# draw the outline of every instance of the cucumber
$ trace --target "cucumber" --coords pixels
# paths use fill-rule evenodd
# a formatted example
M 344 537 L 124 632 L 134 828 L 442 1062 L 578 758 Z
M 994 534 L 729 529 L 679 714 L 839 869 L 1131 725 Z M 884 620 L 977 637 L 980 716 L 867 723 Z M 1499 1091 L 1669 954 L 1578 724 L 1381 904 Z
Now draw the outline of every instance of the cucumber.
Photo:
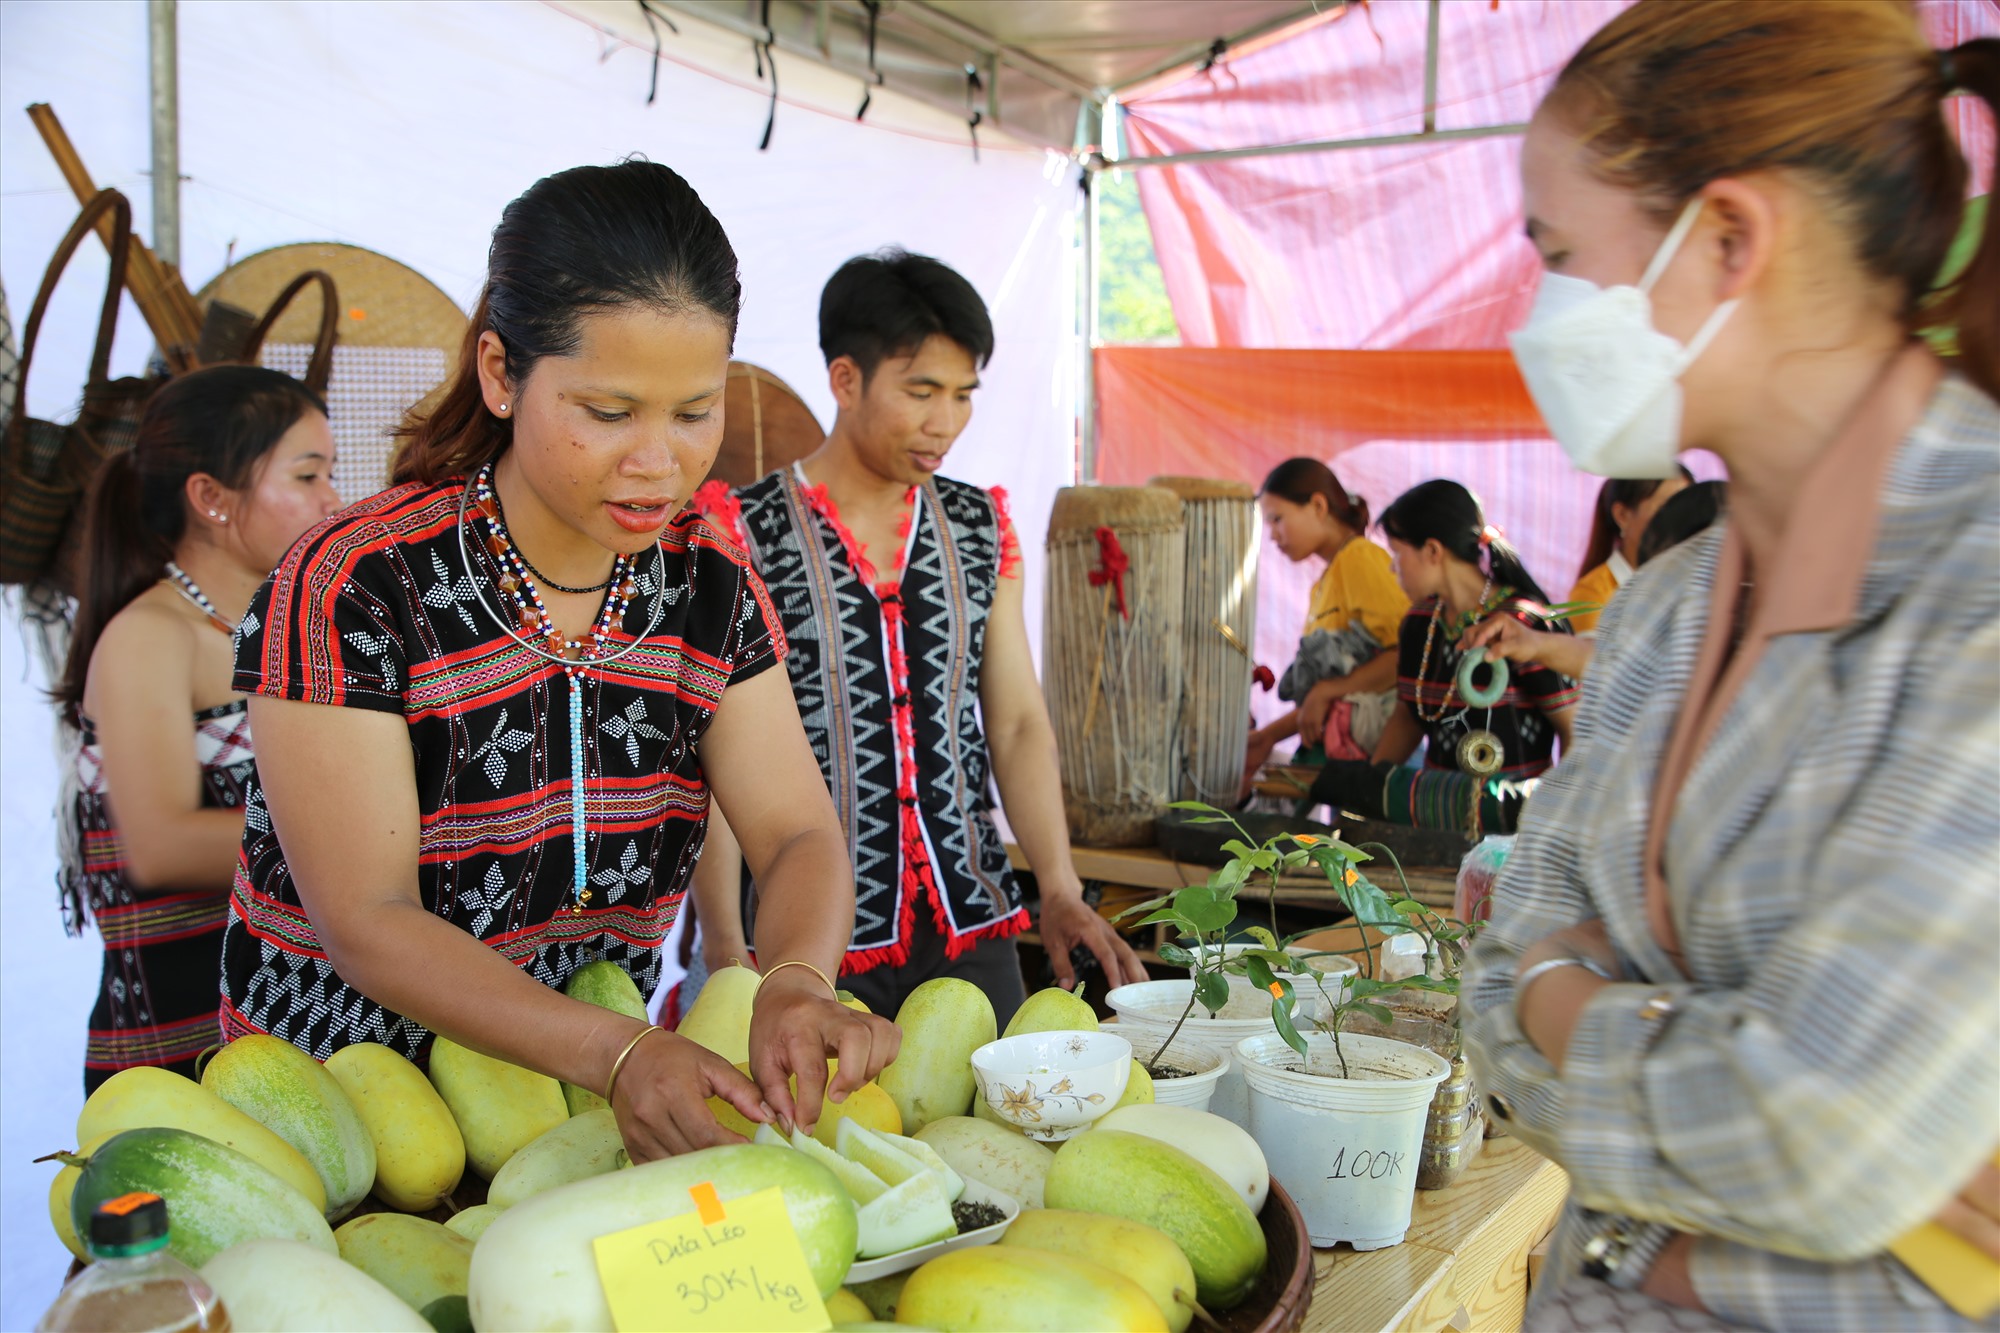
M 474 1242 L 434 1221 L 395 1212 L 377 1212 L 354 1218 L 337 1230 L 334 1236 L 342 1259 L 382 1284 L 413 1309 L 420 1311 L 442 1297 L 465 1295 Z
M 91 1155 L 77 1179 L 71 1201 L 72 1220 L 79 1234 L 87 1234 L 90 1214 L 100 1203 L 138 1190 L 160 1195 L 168 1205 L 172 1253 L 189 1267 L 199 1267 L 220 1252 L 248 1239 L 275 1238 L 304 1242 L 330 1255 L 338 1254 L 333 1235 L 316 1204 L 245 1154 L 182 1129 L 152 1127 L 125 1131 L 106 1140 Z
M 630 975 L 620 965 L 604 960 L 584 964 L 573 974 L 563 990 L 568 997 L 646 1022 L 650 1021 L 646 1003 Z M 563 1082 L 561 1086 L 569 1114 L 573 1117 L 606 1107 L 608 1103 L 595 1090 Z
M 354 1105 L 376 1149 L 375 1197 L 390 1207 L 405 1212 L 426 1212 L 444 1203 L 460 1183 L 467 1158 L 464 1141 L 450 1110 L 421 1071 L 401 1054 L 376 1043 L 355 1043 L 335 1052 L 324 1065 Z
M 221 1298 L 232 1328 L 277 1333 L 432 1333 L 432 1326 L 379 1282 L 334 1256 L 292 1241 L 266 1239 L 246 1241 L 216 1256 L 201 1269 L 201 1276 Z
M 913 1175 L 858 1210 L 858 1258 L 871 1259 L 916 1248 L 955 1236 L 957 1229 L 950 1203 L 937 1176 L 920 1168 Z
M 487 1228 L 505 1209 L 487 1202 L 463 1209 L 453 1215 L 443 1224 L 447 1229 L 457 1233 L 476 1244 Z
M 507 1208 L 557 1186 L 615 1170 L 629 1161 L 613 1111 L 608 1107 L 575 1116 L 553 1127 L 513 1155 L 493 1177 L 487 1198 L 488 1203 Z
M 434 1039 L 429 1068 L 430 1079 L 460 1129 L 466 1159 L 481 1177 L 490 1181 L 516 1152 L 570 1117 L 558 1080 L 476 1052 L 438 1036 Z
M 978 1087 L 969 1063 L 972 1052 L 996 1038 L 996 1018 L 990 1001 L 978 987 L 959 978 L 941 977 L 926 981 L 913 990 L 897 1012 L 896 1023 L 904 1035 L 899 1057 L 878 1075 L 876 1082 L 896 1102 L 904 1133 L 914 1135 L 933 1120 L 968 1114 Z
M 117 1072 L 90 1095 L 77 1119 L 76 1140 L 81 1143 L 132 1129 L 166 1127 L 181 1129 L 244 1153 L 299 1191 L 323 1213 L 326 1207 L 325 1188 L 311 1162 L 267 1127 L 185 1076 L 156 1066 L 136 1066 Z
M 787 1213 L 822 1297 L 837 1289 L 855 1258 L 857 1231 L 853 1201 L 827 1169 L 794 1149 L 744 1144 L 705 1149 L 560 1186 L 506 1210 L 486 1231 L 475 1248 L 470 1273 L 469 1299 L 473 1323 L 479 1329 L 610 1329 L 613 1321 L 595 1268 L 594 1239 L 656 1220 L 695 1212 L 690 1188 L 709 1182 L 724 1203 L 770 1187 L 781 1188 Z
M 268 1035 L 251 1034 L 229 1043 L 208 1062 L 201 1075 L 200 1085 L 266 1127 L 305 1157 L 319 1176 L 326 1195 L 326 1216 L 333 1221 L 345 1216 L 368 1193 L 375 1180 L 377 1166 L 375 1145 L 357 1110 L 335 1078 L 314 1058 L 289 1042 Z

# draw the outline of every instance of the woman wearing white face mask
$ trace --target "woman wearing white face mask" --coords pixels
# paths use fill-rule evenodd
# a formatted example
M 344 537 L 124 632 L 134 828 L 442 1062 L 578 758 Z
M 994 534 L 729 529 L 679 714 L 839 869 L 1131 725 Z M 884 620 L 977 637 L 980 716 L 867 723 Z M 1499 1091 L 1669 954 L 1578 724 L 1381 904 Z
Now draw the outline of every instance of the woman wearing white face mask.
M 1938 303 L 1926 300 L 1960 220 L 1968 180 L 1939 104 L 1955 88 L 2000 104 L 2000 40 L 1931 51 L 1904 7 L 1848 0 L 1644 0 L 1595 35 L 1564 71 L 1527 133 L 1522 162 L 1529 229 L 1550 272 L 1515 354 L 1554 434 L 1581 466 L 1618 477 L 1667 476 L 1681 448 L 1711 448 L 1731 472 L 1727 519 L 1636 573 L 1608 610 L 1569 752 L 1529 805 L 1466 987 L 1467 1029 L 1493 1112 L 1571 1172 L 1572 1198 L 1529 1312 L 1530 1327 L 1983 1328 L 1930 1290 L 1926 1253 L 1899 1240 L 1932 1217 L 1972 1247 L 2000 1259 L 2000 1178 L 1987 1166 L 2000 1136 L 2000 899 L 1993 884 L 2000 820 L 2000 219 L 1989 213 L 1969 267 Z M 1960 356 L 1943 362 L 1911 336 L 1923 325 L 1955 318 Z

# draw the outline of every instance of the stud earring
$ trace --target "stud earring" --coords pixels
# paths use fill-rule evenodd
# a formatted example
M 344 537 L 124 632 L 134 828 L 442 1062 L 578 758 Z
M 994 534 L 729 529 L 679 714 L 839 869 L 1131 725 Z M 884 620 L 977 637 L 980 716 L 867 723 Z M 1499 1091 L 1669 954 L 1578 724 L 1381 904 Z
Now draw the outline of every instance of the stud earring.
M 500 414 L 504 415 L 508 413 L 510 406 L 510 404 L 502 402 L 499 406 L 498 410 Z
M 221 524 L 225 524 L 228 520 L 227 515 L 220 513 L 215 510 L 209 510 L 209 515 L 212 519 Z

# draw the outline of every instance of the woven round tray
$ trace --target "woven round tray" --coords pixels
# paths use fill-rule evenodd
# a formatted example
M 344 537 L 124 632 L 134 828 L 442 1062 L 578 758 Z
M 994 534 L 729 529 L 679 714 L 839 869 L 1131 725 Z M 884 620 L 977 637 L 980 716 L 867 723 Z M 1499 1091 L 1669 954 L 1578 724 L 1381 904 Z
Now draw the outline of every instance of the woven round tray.
M 259 315 L 295 276 L 316 269 L 332 276 L 341 300 L 332 375 L 326 396 L 338 453 L 334 479 L 344 501 L 357 502 L 388 484 L 394 448 L 390 434 L 405 412 L 439 387 L 457 357 L 466 329 L 466 316 L 452 298 L 417 271 L 387 256 L 359 247 L 333 243 L 301 243 L 261 251 L 236 262 L 203 287 L 196 298 L 204 308 L 218 300 Z M 260 358 L 263 365 L 302 375 L 320 319 L 319 293 L 309 290 L 294 300 L 267 335 Z
M 808 406 L 790 386 L 769 371 L 749 363 L 731 361 L 725 388 L 724 439 L 709 476 L 735 488 L 746 486 L 813 453 L 823 442 L 826 434 Z

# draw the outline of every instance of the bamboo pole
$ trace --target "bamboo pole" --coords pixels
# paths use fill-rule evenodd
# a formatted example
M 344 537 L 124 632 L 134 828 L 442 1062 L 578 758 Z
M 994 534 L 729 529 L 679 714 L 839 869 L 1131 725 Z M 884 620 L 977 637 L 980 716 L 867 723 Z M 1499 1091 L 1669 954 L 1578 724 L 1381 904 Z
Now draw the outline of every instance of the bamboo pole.
M 126 284 L 171 368 L 178 372 L 194 368 L 202 323 L 200 308 L 173 266 L 163 263 L 135 233 L 132 240 Z M 79 203 L 86 203 L 100 191 L 50 106 L 39 102 L 26 109 Z M 109 244 L 112 221 L 108 215 L 99 225 L 99 234 Z

